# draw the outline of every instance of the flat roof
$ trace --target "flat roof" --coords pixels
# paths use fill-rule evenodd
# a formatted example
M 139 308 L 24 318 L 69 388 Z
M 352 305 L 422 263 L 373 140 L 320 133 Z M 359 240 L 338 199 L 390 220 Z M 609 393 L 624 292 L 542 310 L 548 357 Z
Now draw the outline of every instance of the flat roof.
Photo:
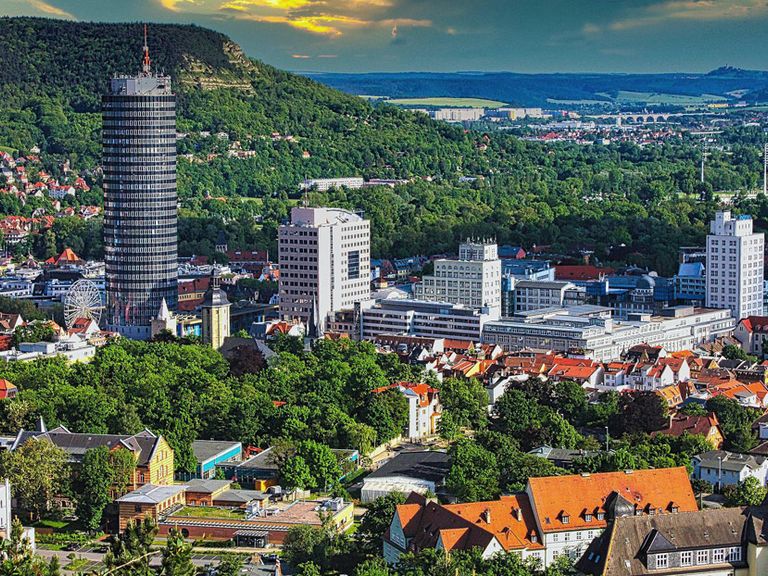
M 192 444 L 192 449 L 196 460 L 200 463 L 204 463 L 211 459 L 235 448 L 242 450 L 242 445 L 240 442 L 230 441 L 196 440 Z
M 146 484 L 140 488 L 122 496 L 116 502 L 127 503 L 152 504 L 159 504 L 181 493 L 185 492 L 188 487 L 185 485 L 164 485 L 160 486 L 151 484 Z

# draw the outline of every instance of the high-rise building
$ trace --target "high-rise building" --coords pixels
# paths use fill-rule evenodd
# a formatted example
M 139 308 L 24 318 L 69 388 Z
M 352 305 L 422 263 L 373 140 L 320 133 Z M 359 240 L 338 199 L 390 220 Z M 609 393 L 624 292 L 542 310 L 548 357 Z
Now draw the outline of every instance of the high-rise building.
M 278 243 L 280 274 L 280 316 L 286 320 L 301 321 L 308 325 L 309 334 L 318 334 L 323 332 L 329 313 L 353 309 L 355 304 L 370 299 L 370 222 L 359 215 L 342 209 L 294 207 L 291 213 L 291 223 L 280 226 L 278 234 Z
M 217 350 L 222 347 L 225 338 L 230 335 L 230 303 L 225 292 L 221 288 L 220 284 L 221 278 L 219 270 L 215 268 L 211 277 L 209 287 L 205 293 L 202 306 L 202 341 Z
M 434 261 L 434 273 L 423 277 L 422 281 L 414 286 L 414 295 L 417 300 L 458 304 L 471 308 L 480 309 L 493 318 L 499 318 L 501 314 L 501 284 L 502 280 L 501 261 L 498 257 L 497 244 L 493 242 L 468 240 L 460 245 L 458 259 L 439 259 Z
M 710 233 L 707 237 L 706 294 L 706 306 L 710 308 L 729 308 L 737 319 L 753 315 L 763 315 L 764 240 L 764 233 L 753 233 L 753 222 L 751 217 L 746 215 L 732 217 L 730 211 L 718 211 L 710 226 Z
M 0 479 L 0 541 L 1 541 L 10 537 L 12 516 L 11 513 L 11 487 L 8 479 Z
M 144 59 L 141 72 L 135 76 L 119 76 L 112 79 L 109 91 L 102 99 L 103 186 L 105 191 L 104 210 L 104 234 L 107 302 L 106 315 L 107 328 L 129 338 L 146 339 L 151 336 L 151 322 L 165 300 L 170 311 L 175 311 L 178 299 L 176 149 L 175 96 L 172 92 L 170 77 L 152 73 L 145 31 Z

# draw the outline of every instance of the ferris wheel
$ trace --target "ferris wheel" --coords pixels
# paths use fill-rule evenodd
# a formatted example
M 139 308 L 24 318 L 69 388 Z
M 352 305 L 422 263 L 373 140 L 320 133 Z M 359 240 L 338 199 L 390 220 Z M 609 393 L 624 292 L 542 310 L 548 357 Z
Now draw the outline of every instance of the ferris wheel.
M 80 279 L 73 284 L 66 293 L 63 299 L 65 321 L 68 328 L 72 328 L 75 322 L 79 318 L 92 319 L 99 324 L 104 307 L 99 289 L 94 283 L 86 279 Z

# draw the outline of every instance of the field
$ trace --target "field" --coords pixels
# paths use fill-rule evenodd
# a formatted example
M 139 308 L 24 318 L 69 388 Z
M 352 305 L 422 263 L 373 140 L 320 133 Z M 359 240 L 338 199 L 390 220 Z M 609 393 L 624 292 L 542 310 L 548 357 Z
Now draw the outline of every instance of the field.
M 187 506 L 172 515 L 174 517 L 213 518 L 239 520 L 243 520 L 245 516 L 241 510 L 234 510 L 225 508 L 213 507 L 195 507 Z
M 658 93 L 623 91 L 619 91 L 615 101 L 622 103 L 629 102 L 638 102 L 673 105 L 692 105 L 726 101 L 727 99 L 720 96 L 709 94 L 703 94 L 699 96 Z
M 445 107 L 461 107 L 492 108 L 498 108 L 506 105 L 504 102 L 479 98 L 464 98 L 442 97 L 430 97 L 428 98 L 413 98 L 393 99 L 387 100 L 388 103 L 403 106 Z

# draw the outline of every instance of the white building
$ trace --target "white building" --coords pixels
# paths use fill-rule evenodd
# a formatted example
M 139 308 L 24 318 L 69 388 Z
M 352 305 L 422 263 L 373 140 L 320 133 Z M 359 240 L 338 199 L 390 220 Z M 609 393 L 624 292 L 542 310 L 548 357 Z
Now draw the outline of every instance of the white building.
M 12 517 L 11 514 L 11 490 L 9 481 L 6 479 L 1 481 L 0 482 L 0 540 L 8 538 L 10 534 Z
M 381 335 L 396 335 L 429 338 L 444 338 L 474 341 L 479 341 L 483 327 L 492 318 L 476 309 L 444 302 L 431 302 L 412 300 L 384 300 L 377 302 L 370 301 L 361 305 L 360 315 L 360 338 L 371 339 Z
M 669 351 L 691 349 L 702 343 L 733 332 L 734 322 L 730 310 L 713 310 L 683 306 L 666 309 L 663 315 L 638 314 L 630 315 L 629 320 L 612 320 L 609 309 L 601 307 L 585 305 L 561 309 L 557 308 L 535 311 L 514 318 L 484 323 L 482 343 L 498 344 L 507 349 L 531 348 L 574 353 L 599 361 L 610 361 L 618 359 L 625 350 L 640 344 L 662 346 Z
M 720 450 L 715 450 L 694 456 L 692 460 L 693 470 L 693 478 L 707 481 L 716 487 L 735 486 L 750 477 L 756 478 L 761 486 L 766 486 L 768 478 L 768 459 L 764 456 L 737 453 Z
M 370 299 L 370 222 L 359 215 L 342 209 L 332 208 L 314 208 L 294 207 L 291 213 L 291 223 L 280 226 L 278 233 L 278 248 L 280 273 L 279 306 L 281 318 L 291 321 L 299 320 L 318 333 L 322 333 L 328 315 L 333 312 L 354 308 L 355 304 Z
M 306 190 L 315 189 L 318 191 L 327 191 L 331 189 L 345 187 L 351 189 L 358 189 L 363 187 L 365 183 L 363 177 L 343 177 L 341 178 L 313 179 L 307 179 L 302 182 L 300 186 L 300 190 Z
M 716 212 L 715 220 L 711 222 L 710 233 L 707 238 L 706 295 L 706 306 L 710 308 L 729 308 L 737 319 L 753 315 L 763 315 L 764 237 L 763 233 L 753 233 L 753 222 L 750 216 L 742 216 L 732 217 L 729 211 Z
M 416 492 L 423 495 L 429 492 L 435 494 L 443 483 L 450 469 L 450 457 L 446 452 L 430 450 L 426 451 L 401 452 L 386 462 L 380 467 L 365 477 L 361 491 L 361 502 L 368 503 L 393 492 L 399 492 L 406 495 Z
M 468 240 L 460 245 L 458 260 L 450 259 L 439 259 L 434 262 L 434 274 L 423 277 L 422 282 L 414 285 L 414 299 L 434 302 L 446 302 L 462 305 L 469 308 L 481 309 L 493 318 L 499 318 L 501 314 L 501 261 L 498 257 L 498 249 L 495 243 Z
M 449 122 L 458 122 L 479 121 L 485 114 L 485 108 L 440 108 L 430 113 L 433 119 Z
M 545 282 L 524 280 L 522 281 L 517 281 L 514 286 L 514 303 L 515 313 L 537 310 L 554 307 L 561 307 L 565 304 L 566 292 L 570 290 L 575 290 L 576 286 L 570 282 L 558 281 Z

